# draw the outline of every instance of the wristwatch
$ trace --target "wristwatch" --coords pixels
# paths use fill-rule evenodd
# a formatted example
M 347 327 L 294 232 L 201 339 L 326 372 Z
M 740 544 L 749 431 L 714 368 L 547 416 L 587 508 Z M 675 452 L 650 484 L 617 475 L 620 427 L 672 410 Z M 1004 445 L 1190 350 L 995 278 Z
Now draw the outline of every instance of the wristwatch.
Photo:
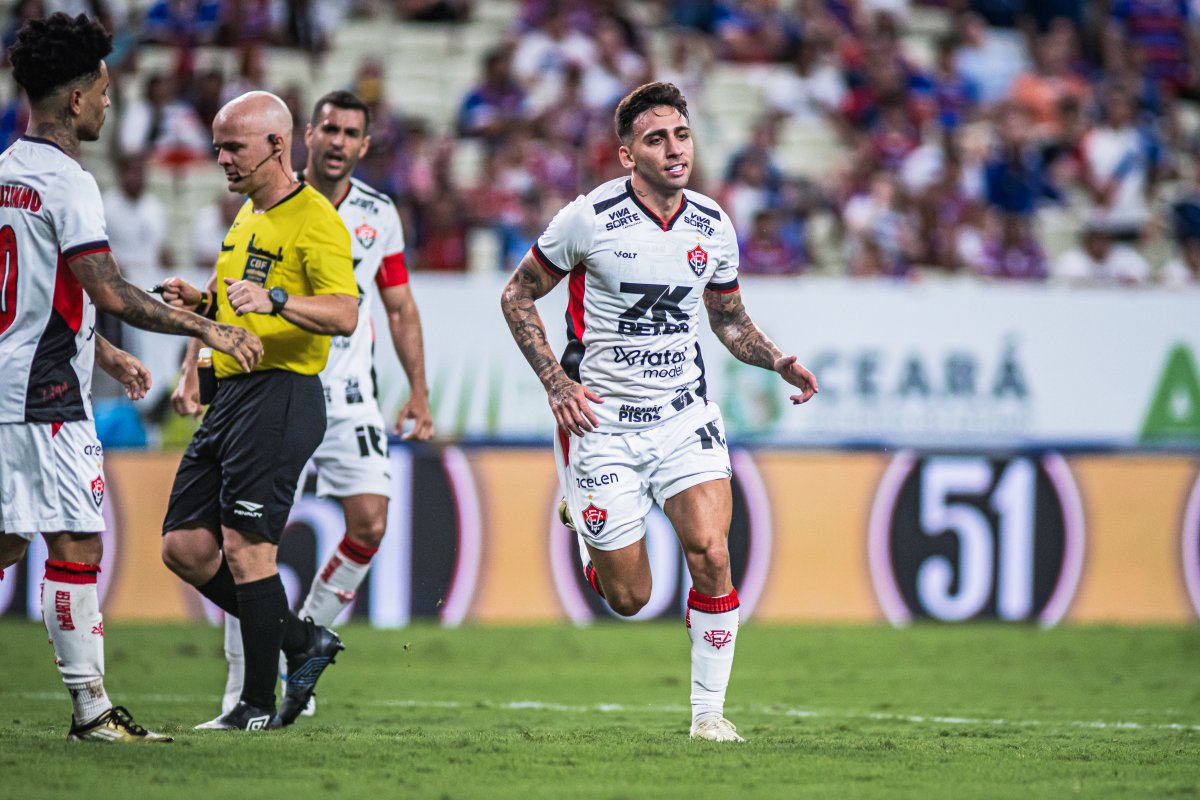
M 276 315 L 280 314 L 289 298 L 287 291 L 281 287 L 273 287 L 268 292 L 268 296 L 272 304 L 272 309 L 271 314 Z

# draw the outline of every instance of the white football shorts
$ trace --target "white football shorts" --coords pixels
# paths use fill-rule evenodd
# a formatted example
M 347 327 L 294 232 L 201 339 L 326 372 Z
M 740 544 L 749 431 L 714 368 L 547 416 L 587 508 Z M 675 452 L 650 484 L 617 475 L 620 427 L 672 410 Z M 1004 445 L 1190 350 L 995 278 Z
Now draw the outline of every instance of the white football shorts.
M 594 548 L 607 551 L 621 549 L 645 536 L 645 520 L 655 502 L 662 506 L 670 497 L 701 483 L 732 476 L 722 417 L 717 404 L 710 402 L 705 405 L 698 404 L 661 425 L 634 432 L 615 434 L 588 433 L 581 437 L 560 430 L 555 438 L 555 459 L 559 477 L 577 532 Z
M 92 419 L 61 423 L 16 423 L 0 424 L 0 530 L 29 540 L 39 533 L 101 533 L 105 528 L 102 509 L 105 492 L 102 449 Z
M 391 498 L 393 491 L 388 452 L 388 431 L 385 427 L 382 414 L 377 405 L 370 403 L 355 409 L 354 414 L 328 417 L 326 434 L 310 461 L 310 466 L 317 469 L 317 496 L 338 498 L 362 494 L 380 495 Z

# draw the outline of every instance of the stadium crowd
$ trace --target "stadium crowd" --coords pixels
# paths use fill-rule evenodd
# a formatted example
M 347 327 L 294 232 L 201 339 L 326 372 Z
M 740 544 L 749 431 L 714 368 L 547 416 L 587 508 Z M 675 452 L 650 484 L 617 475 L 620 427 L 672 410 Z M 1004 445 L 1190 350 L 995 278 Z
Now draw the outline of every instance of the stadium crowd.
M 1195 286 L 1200 284 L 1200 6 L 1196 0 L 589 0 L 518 0 L 482 56 L 452 120 L 435 120 L 404 112 L 407 87 L 388 66 L 389 54 L 338 47 L 338 26 L 367 18 L 370 25 L 437 24 L 451 33 L 481 13 L 484 3 L 467 0 L 345 0 L 320 4 L 293 0 L 24 0 L 14 4 L 2 31 L 6 48 L 23 19 L 60 10 L 98 15 L 113 32 L 111 133 L 103 142 L 114 175 L 105 196 L 113 248 L 131 280 L 147 287 L 174 273 L 202 282 L 242 198 L 222 192 L 205 208 L 187 208 L 189 248 L 168 234 L 169 204 L 187 201 L 148 190 L 148 176 L 212 168 L 210 124 L 221 104 L 249 89 L 268 88 L 286 99 L 295 119 L 293 162 L 304 164 L 303 132 L 313 98 L 331 88 L 349 88 L 370 105 L 372 145 L 357 175 L 396 199 L 404 223 L 409 268 L 419 271 L 509 271 L 519 261 L 556 210 L 585 189 L 623 173 L 615 156 L 612 108 L 629 89 L 649 80 L 674 81 L 690 99 L 700 149 L 692 187 L 715 197 L 730 212 L 741 242 L 741 272 L 791 276 L 811 273 L 907 279 L 940 274 L 1097 284 Z M 327 59 L 353 59 L 351 85 L 268 85 L 266 65 L 280 47 L 304 53 L 314 78 Z M 29 110 L 10 78 L 0 113 L 0 144 L 7 145 L 24 131 Z M 137 331 L 124 338 L 156 374 L 173 374 L 179 357 L 170 347 L 139 348 Z M 726 133 L 726 152 L 705 145 L 714 130 Z M 160 69 L 141 66 L 146 49 L 157 48 Z
M 764 102 L 758 118 L 722 122 L 746 133 L 725 164 L 700 163 L 694 187 L 713 195 L 732 213 L 741 241 L 744 272 L 795 275 L 815 270 L 892 278 L 939 272 L 1002 278 L 1183 285 L 1200 283 L 1200 198 L 1194 166 L 1200 145 L 1194 103 L 1200 99 L 1200 4 L 1183 0 L 929 0 L 665 0 L 658 2 L 522 0 L 508 30 L 498 30 L 450 129 L 398 111 L 405 87 L 387 86 L 384 54 L 337 54 L 362 59 L 351 88 L 371 104 L 373 146 L 360 167 L 361 177 L 394 197 L 402 209 L 415 270 L 466 270 L 471 231 L 487 231 L 496 240 L 496 269 L 511 269 L 548 220 L 547 212 L 620 171 L 614 152 L 611 109 L 627 90 L 650 79 L 672 80 L 686 92 L 699 118 L 721 119 L 721 99 L 707 88 L 714 66 L 738 65 Z M 201 0 L 124 4 L 99 0 L 26 0 L 15 5 L 3 35 L 8 43 L 23 18 L 56 10 L 96 13 L 118 34 L 112 69 L 116 135 L 109 144 L 119 177 L 109 197 L 141 231 L 162 229 L 160 202 L 145 192 L 143 169 L 180 169 L 209 158 L 209 125 L 219 105 L 247 89 L 264 87 L 264 61 L 273 47 L 300 48 L 316 63 L 336 49 L 337 23 L 347 17 L 458 23 L 471 17 L 472 3 L 431 0 L 313 4 L 291 0 Z M 219 228 L 235 208 L 227 202 L 198 214 L 192 256 L 201 267 L 211 257 L 204 230 Z M 173 266 L 169 250 L 138 234 L 126 264 L 134 271 Z M 24 129 L 23 100 L 13 91 L 0 116 L 0 140 L 7 144 Z M 170 71 L 139 70 L 138 54 L 147 44 L 175 48 Z M 275 87 L 292 107 L 300 134 L 307 114 L 304 88 Z M 463 147 L 477 148 L 482 162 L 466 182 L 454 164 Z M 210 48 L 229 51 L 220 62 L 201 57 Z

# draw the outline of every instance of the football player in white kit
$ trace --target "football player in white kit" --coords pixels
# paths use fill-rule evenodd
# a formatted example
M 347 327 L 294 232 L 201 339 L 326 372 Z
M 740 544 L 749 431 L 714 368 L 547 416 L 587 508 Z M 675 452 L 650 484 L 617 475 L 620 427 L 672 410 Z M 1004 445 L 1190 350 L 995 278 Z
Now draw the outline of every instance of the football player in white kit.
M 651 573 L 644 538 L 646 517 L 654 501 L 661 505 L 681 542 L 692 581 L 685 620 L 691 641 L 691 737 L 719 741 L 743 741 L 723 712 L 738 630 L 738 597 L 731 578 L 727 540 L 732 511 L 731 470 L 719 408 L 709 399 L 697 332 L 702 302 L 716 337 L 741 361 L 775 371 L 801 391 L 790 400 L 803 404 L 817 392 L 817 379 L 792 356 L 786 356 L 749 318 L 738 291 L 738 245 L 729 217 L 708 197 L 686 189 L 694 160 L 686 101 L 673 84 L 651 83 L 637 89 L 622 100 L 614 114 L 621 162 L 632 174 L 604 184 L 560 210 L 519 266 L 503 291 L 501 306 L 514 338 L 545 387 L 556 422 L 555 457 L 570 525 L 579 535 L 587 580 L 619 615 L 636 614 L 651 597 Z M 535 302 L 569 275 L 568 344 L 560 360 L 551 351 Z
M 101 448 L 92 418 L 91 377 L 94 362 L 119 378 L 132 397 L 144 392 L 149 377 L 137 361 L 94 336 L 96 307 L 146 330 L 193 335 L 234 356 L 244 370 L 254 367 L 263 351 L 255 335 L 165 306 L 124 280 L 109 249 L 102 200 L 95 180 L 75 161 L 82 141 L 96 141 L 104 122 L 109 80 L 104 58 L 111 50 L 111 38 L 100 24 L 83 15 L 73 18 L 61 13 L 24 24 L 10 53 L 15 78 L 27 94 L 31 107 L 27 133 L 0 156 L 0 368 L 6 377 L 0 390 L 0 570 L 20 560 L 34 534 L 43 533 L 49 553 L 42 585 L 42 614 L 73 709 L 69 739 L 114 742 L 172 741 L 137 724 L 125 708 L 111 704 L 104 687 L 104 630 L 96 588 L 102 553 L 104 481 Z
M 385 533 L 388 503 L 392 493 L 385 422 L 377 400 L 373 362 L 374 328 L 369 310 L 377 289 L 387 314 L 392 343 L 409 380 L 410 393 L 393 429 L 399 435 L 409 419 L 413 426 L 404 439 L 423 441 L 433 437 L 419 313 L 407 278 L 401 221 L 391 200 L 350 175 L 370 146 L 368 105 L 347 90 L 330 92 L 318 100 L 306 131 L 307 165 L 301 176 L 332 202 L 351 233 L 355 275 L 359 288 L 360 310 L 358 327 L 350 337 L 333 337 L 328 363 L 320 376 L 325 390 L 328 424 L 325 436 L 311 460 L 317 471 L 317 495 L 337 499 L 345 511 L 346 536 L 319 569 L 299 614 L 327 627 L 354 598 Z M 243 664 L 242 643 L 237 618 L 226 616 L 225 648 L 229 669 L 222 711 L 235 705 L 241 692 Z M 182 414 L 199 412 L 192 385 L 182 380 L 173 397 Z

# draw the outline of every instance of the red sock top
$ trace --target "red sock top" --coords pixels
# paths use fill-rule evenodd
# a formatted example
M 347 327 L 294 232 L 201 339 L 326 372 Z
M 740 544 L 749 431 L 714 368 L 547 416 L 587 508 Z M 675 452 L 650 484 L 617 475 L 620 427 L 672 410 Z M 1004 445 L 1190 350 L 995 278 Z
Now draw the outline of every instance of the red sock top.
M 379 549 L 378 547 L 372 548 L 362 545 L 344 536 L 339 546 L 339 550 L 346 558 L 359 564 L 368 564 Z
M 45 579 L 56 582 L 81 585 L 88 584 L 95 584 L 97 580 L 97 574 L 100 570 L 100 566 L 95 564 L 47 560 L 45 564 Z
M 729 594 L 717 597 L 712 597 L 699 593 L 694 588 L 689 591 L 687 606 L 691 609 L 706 613 L 724 613 L 738 608 L 740 604 L 736 590 L 732 590 Z

